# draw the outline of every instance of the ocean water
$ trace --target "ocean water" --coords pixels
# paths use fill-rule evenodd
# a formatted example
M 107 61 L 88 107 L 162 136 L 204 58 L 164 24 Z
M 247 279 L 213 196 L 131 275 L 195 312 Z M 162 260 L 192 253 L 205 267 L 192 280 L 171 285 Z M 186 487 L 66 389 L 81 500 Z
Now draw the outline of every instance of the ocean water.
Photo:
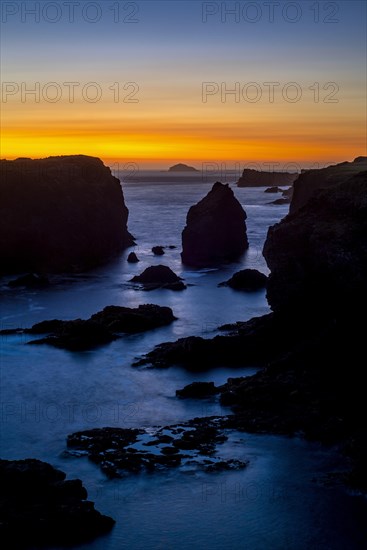
M 109 265 L 84 274 L 53 277 L 51 287 L 41 290 L 21 290 L 7 288 L 8 277 L 1 280 L 0 293 L 1 328 L 27 327 L 44 319 L 86 317 L 108 305 L 136 306 L 145 302 L 171 306 L 178 319 L 172 325 L 142 334 L 127 336 L 100 349 L 81 353 L 73 353 L 44 346 L 26 346 L 27 336 L 2 336 L 0 343 L 1 411 L 1 457 L 11 459 L 31 457 L 45 460 L 65 471 L 69 478 L 81 477 L 98 510 L 115 517 L 117 522 L 111 534 L 79 548 L 95 550 L 221 548 L 258 550 L 313 549 L 365 549 L 367 537 L 365 500 L 359 495 L 348 493 L 341 487 L 323 483 L 325 473 L 343 467 L 333 450 L 295 438 L 233 433 L 220 450 L 221 455 L 249 460 L 249 465 L 245 470 L 207 474 L 196 471 L 171 470 L 164 473 L 129 476 L 122 480 L 108 480 L 97 467 L 84 458 L 72 458 L 65 455 L 67 435 L 77 430 L 108 426 L 134 427 L 172 424 L 198 416 L 229 413 L 215 399 L 202 401 L 175 399 L 175 390 L 195 380 L 212 380 L 219 384 L 231 376 L 252 374 L 256 369 L 222 367 L 194 374 L 176 367 L 164 370 L 132 367 L 133 361 L 159 343 L 190 335 L 212 337 L 220 324 L 251 318 L 269 311 L 264 291 L 248 294 L 216 286 L 241 268 L 251 267 L 268 272 L 261 252 L 268 228 L 287 213 L 288 207 L 269 204 L 277 196 L 264 193 L 264 189 L 232 188 L 246 210 L 250 249 L 238 262 L 213 269 L 198 270 L 183 267 L 180 260 L 180 240 L 188 208 L 207 193 L 213 182 L 170 182 L 128 182 L 123 185 L 125 200 L 130 211 L 129 228 L 137 240 L 136 252 L 141 260 L 138 264 L 127 264 L 126 259 L 129 250 Z M 145 292 L 136 290 L 129 280 L 148 266 L 161 263 L 168 265 L 190 285 L 183 293 L 164 290 Z M 150 250 L 155 245 L 173 245 L 162 258 L 154 256 Z

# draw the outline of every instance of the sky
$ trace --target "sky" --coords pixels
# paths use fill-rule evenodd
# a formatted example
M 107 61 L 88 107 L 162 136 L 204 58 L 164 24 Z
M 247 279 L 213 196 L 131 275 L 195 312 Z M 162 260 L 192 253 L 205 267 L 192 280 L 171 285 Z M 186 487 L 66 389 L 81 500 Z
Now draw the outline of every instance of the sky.
M 204 2 L 196 0 L 145 0 L 136 2 L 105 0 L 98 2 L 60 1 L 1 2 L 1 157 L 11 159 L 23 156 L 35 158 L 65 154 L 85 154 L 101 157 L 107 164 L 132 162 L 143 168 L 163 168 L 180 161 L 199 167 L 202 162 L 224 163 L 229 167 L 238 163 L 279 163 L 279 170 L 291 161 L 305 167 L 349 160 L 366 153 L 366 2 L 350 0 L 336 2 L 307 0 L 288 2 L 268 0 L 252 2 Z

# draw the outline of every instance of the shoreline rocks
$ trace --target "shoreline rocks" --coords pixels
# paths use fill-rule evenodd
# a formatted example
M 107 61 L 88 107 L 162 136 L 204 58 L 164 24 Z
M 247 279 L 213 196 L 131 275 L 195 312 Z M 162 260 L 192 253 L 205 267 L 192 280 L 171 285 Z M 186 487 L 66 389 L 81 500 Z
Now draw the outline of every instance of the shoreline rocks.
M 115 522 L 112 518 L 103 515 L 94 508 L 94 503 L 87 500 L 87 492 L 79 479 L 71 480 L 65 480 L 65 473 L 54 468 L 49 464 L 35 459 L 15 460 L 0 460 L 0 478 L 1 488 L 0 511 L 0 532 L 3 542 L 8 541 L 12 548 L 47 547 L 58 545 L 80 544 L 94 539 L 109 532 L 112 528 Z
M 248 244 L 245 221 L 247 216 L 241 205 L 228 185 L 216 182 L 209 193 L 195 205 L 190 208 L 187 215 L 186 225 L 182 233 L 182 262 L 187 265 L 195 267 L 203 267 L 217 264 L 223 262 L 230 262 L 235 260 L 248 249 Z
M 197 418 L 181 424 L 146 429 L 142 428 L 137 429 L 131 428 L 126 429 L 109 427 L 78 432 L 69 435 L 67 440 L 68 454 L 78 457 L 85 455 L 93 462 L 97 464 L 106 475 L 111 478 L 118 478 L 130 474 L 159 471 L 163 469 L 182 467 L 209 472 L 243 468 L 247 466 L 248 461 L 219 458 L 217 454 L 217 446 L 225 442 L 228 438 L 221 426 L 222 419 L 213 417 L 211 418 Z

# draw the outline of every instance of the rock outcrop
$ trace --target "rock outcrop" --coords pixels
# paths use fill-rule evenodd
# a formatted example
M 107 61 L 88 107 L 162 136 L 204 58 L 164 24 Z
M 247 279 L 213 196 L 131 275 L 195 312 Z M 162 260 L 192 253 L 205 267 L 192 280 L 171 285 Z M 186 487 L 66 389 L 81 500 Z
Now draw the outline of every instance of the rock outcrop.
M 35 160 L 27 159 L 20 159 L 13 161 L 1 160 L 0 165 L 1 174 L 0 195 L 0 248 L 1 268 L 3 272 L 15 272 L 34 271 L 43 273 L 69 271 L 80 271 L 105 262 L 133 243 L 133 239 L 127 229 L 128 210 L 124 203 L 124 198 L 119 180 L 112 176 L 110 169 L 97 158 L 79 155 L 55 157 Z
M 37 335 L 46 334 L 47 336 L 40 339 L 29 341 L 31 345 L 47 344 L 72 351 L 80 351 L 89 350 L 104 345 L 117 339 L 121 334 L 131 334 L 145 331 L 167 325 L 176 320 L 170 307 L 146 304 L 133 308 L 118 306 L 107 306 L 101 311 L 93 315 L 88 320 L 78 319 L 66 321 L 56 319 L 43 321 L 34 325 L 28 329 L 15 329 L 0 331 L 0 334 L 17 334 L 21 333 Z
M 139 262 L 139 258 L 137 256 L 135 252 L 130 252 L 128 256 L 127 261 L 129 263 L 135 263 Z
M 182 260 L 184 264 L 199 267 L 214 265 L 223 262 L 235 261 L 248 247 L 248 243 L 245 222 L 247 215 L 229 186 L 216 182 L 210 192 L 200 201 L 189 209 L 185 227 L 182 234 Z
M 34 459 L 24 460 L 0 460 L 0 481 L 1 487 L 0 510 L 0 535 L 7 548 L 51 547 L 62 545 L 74 545 L 89 541 L 110 531 L 115 522 L 112 518 L 103 515 L 94 509 L 94 504 L 86 500 L 87 492 L 80 480 L 65 480 L 65 473 L 54 468 L 50 464 Z
M 181 278 L 176 275 L 168 266 L 160 265 L 155 266 L 151 266 L 145 269 L 140 275 L 134 276 L 131 280 L 131 282 L 140 283 L 145 290 L 153 290 L 163 288 L 173 290 L 184 290 L 186 287 Z
M 246 269 L 238 272 L 233 275 L 229 280 L 222 283 L 218 286 L 228 286 L 236 290 L 251 291 L 256 291 L 265 288 L 267 281 L 267 276 L 257 270 L 253 269 Z
M 358 157 L 352 162 L 344 162 L 336 165 L 332 165 L 327 168 L 303 171 L 295 182 L 292 200 L 290 208 L 291 213 L 295 212 L 307 203 L 310 198 L 319 190 L 345 182 L 353 176 L 359 173 L 367 170 L 367 157 Z
M 237 184 L 238 187 L 260 187 L 264 186 L 268 187 L 273 186 L 290 186 L 297 179 L 298 175 L 297 173 L 282 172 L 274 172 L 259 171 L 252 169 L 244 169 L 242 176 L 238 181 Z

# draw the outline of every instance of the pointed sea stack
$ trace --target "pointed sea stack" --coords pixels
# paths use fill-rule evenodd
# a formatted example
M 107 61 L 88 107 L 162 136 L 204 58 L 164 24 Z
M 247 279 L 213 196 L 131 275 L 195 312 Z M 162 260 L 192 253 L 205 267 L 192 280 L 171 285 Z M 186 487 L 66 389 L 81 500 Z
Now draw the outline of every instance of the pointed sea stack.
M 185 227 L 182 234 L 182 260 L 184 264 L 199 267 L 208 266 L 223 262 L 234 261 L 248 248 L 248 244 L 245 221 L 247 216 L 241 205 L 228 185 L 216 182 L 210 192 L 200 201 L 189 209 Z

